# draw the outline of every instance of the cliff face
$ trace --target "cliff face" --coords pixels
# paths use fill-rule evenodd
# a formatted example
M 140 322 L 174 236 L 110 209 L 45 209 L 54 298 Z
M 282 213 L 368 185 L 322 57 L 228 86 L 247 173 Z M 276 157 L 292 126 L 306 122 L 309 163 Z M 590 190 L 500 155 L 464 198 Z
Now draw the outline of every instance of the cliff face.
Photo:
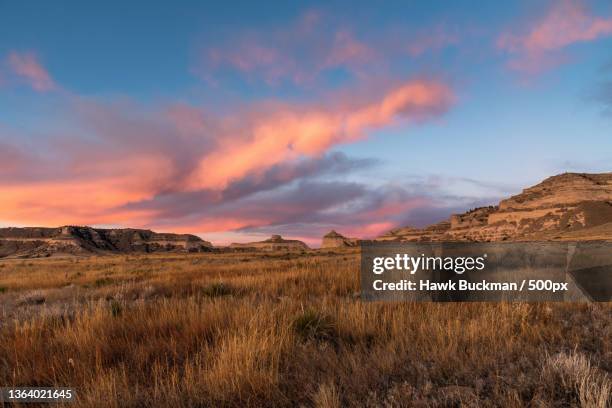
M 45 257 L 58 254 L 116 253 L 151 252 L 193 252 L 208 251 L 212 249 L 212 245 L 196 236 L 185 234 L 156 233 L 149 230 L 131 229 L 100 229 L 87 227 L 66 226 L 57 228 L 0 228 L 0 257 L 14 256 L 21 257 Z
M 593 174 L 575 173 L 565 173 L 557 176 L 550 177 L 537 185 L 526 189 L 520 194 L 501 201 L 499 207 L 501 211 L 524 210 L 528 210 L 538 208 L 544 208 L 557 207 L 560 205 L 574 205 L 584 201 L 608 201 L 612 200 L 612 173 Z
M 527 240 L 548 239 L 558 240 L 580 237 L 584 239 L 612 239 L 612 173 L 593 174 L 566 173 L 551 177 L 519 194 L 503 200 L 496 206 L 478 208 L 465 213 L 451 216 L 450 220 L 424 229 L 403 228 L 391 231 L 378 238 L 381 240 L 416 241 L 438 241 L 442 240 L 475 241 Z
M 247 250 L 251 249 L 267 251 L 300 251 L 310 249 L 304 242 L 297 240 L 288 240 L 284 239 L 279 235 L 273 235 L 268 239 L 263 241 L 247 243 L 232 243 L 229 247 L 236 250 L 242 249 Z
M 422 229 L 409 227 L 398 228 L 390 231 L 380 236 L 375 240 L 384 241 L 406 241 L 410 242 L 415 241 L 433 241 L 442 240 L 443 235 L 449 230 L 451 223 L 447 221 L 445 221 L 432 225 Z

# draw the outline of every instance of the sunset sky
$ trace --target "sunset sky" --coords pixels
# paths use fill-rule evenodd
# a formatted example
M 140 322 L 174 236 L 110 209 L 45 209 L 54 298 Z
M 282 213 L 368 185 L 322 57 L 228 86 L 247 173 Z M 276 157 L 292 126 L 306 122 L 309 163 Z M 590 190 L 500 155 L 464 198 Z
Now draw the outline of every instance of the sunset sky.
M 589 172 L 612 171 L 612 5 L 611 1 L 495 1 L 295 2 L 160 2 L 0 1 L 0 226 L 56 226 L 70 224 L 106 227 L 141 227 L 161 231 L 194 233 L 217 244 L 258 240 L 275 233 L 316 245 L 330 228 L 350 236 L 371 237 L 397 226 L 423 226 L 476 206 L 488 205 L 552 175 L 566 171 Z

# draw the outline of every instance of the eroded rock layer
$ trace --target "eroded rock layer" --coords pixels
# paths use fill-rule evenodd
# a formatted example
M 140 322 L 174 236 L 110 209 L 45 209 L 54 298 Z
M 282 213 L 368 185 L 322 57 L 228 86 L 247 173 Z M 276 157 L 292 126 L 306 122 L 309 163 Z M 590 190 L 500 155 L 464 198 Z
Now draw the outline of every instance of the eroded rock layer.
M 212 245 L 196 236 L 187 234 L 156 233 L 149 230 L 133 229 L 101 229 L 88 227 L 70 226 L 55 228 L 0 228 L 0 257 L 14 256 L 21 257 L 44 257 L 61 254 L 122 253 L 145 252 L 197 252 L 208 251 L 212 249 Z
M 444 222 L 422 229 L 418 229 L 406 227 L 390 231 L 377 239 L 382 240 L 411 241 L 439 241 L 443 240 L 474 241 L 528 240 L 549 239 L 555 240 L 572 239 L 612 239 L 612 173 L 595 174 L 573 173 L 565 173 L 547 179 L 540 183 L 524 190 L 519 194 L 503 200 L 496 206 L 477 208 L 462 214 L 453 215 L 448 222 Z
M 304 242 L 297 240 L 290 240 L 284 239 L 279 235 L 273 235 L 268 239 L 263 241 L 247 243 L 232 243 L 229 247 L 237 250 L 242 249 L 249 250 L 278 251 L 300 251 L 310 249 Z
M 333 230 L 327 234 L 323 237 L 322 242 L 321 248 L 336 248 L 353 247 L 358 245 L 360 239 L 354 238 L 348 238 L 340 234 Z

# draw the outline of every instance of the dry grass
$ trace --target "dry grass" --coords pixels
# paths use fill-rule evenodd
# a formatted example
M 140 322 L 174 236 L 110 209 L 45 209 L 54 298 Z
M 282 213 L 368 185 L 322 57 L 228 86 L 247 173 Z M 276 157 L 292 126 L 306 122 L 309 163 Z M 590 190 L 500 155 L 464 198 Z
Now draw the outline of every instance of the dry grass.
M 276 254 L 205 254 L 24 261 L 0 261 L 0 346 L 0 382 L 4 385 L 75 386 L 81 406 L 175 406 L 305 406 L 328 407 L 351 406 L 569 406 L 602 407 L 610 404 L 610 372 L 612 368 L 612 307 L 608 304 L 461 304 L 363 303 L 359 300 L 358 258 L 355 253 L 311 253 L 298 255 Z
M 612 381 L 606 373 L 592 365 L 588 358 L 584 355 L 579 353 L 574 352 L 572 353 L 560 353 L 551 357 L 546 361 L 543 372 L 543 375 L 551 386 L 551 392 L 557 393 L 561 394 L 559 399 L 569 400 L 583 407 L 594 408 L 605 408 L 609 406 L 610 398 L 612 391 Z

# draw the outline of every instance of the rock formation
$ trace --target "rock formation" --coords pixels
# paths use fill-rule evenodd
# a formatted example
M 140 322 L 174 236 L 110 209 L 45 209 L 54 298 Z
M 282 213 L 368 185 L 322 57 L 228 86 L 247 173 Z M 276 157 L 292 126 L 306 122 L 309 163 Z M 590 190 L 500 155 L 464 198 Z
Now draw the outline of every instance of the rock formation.
M 229 247 L 233 249 L 253 250 L 276 251 L 300 251 L 310 249 L 304 242 L 297 240 L 288 240 L 284 239 L 279 235 L 273 235 L 268 239 L 263 241 L 247 243 L 232 243 Z
M 57 228 L 0 228 L 0 257 L 45 257 L 53 255 L 68 254 L 142 253 L 157 252 L 197 252 L 208 251 L 212 249 L 212 244 L 196 236 L 187 234 L 156 233 L 149 230 L 133 229 L 102 229 L 87 227 L 65 226 Z
M 322 242 L 321 248 L 337 248 L 350 247 L 357 246 L 360 240 L 356 238 L 348 238 L 338 233 L 334 229 L 327 234 L 323 237 Z
M 498 206 L 491 206 L 474 209 L 462 214 L 453 215 L 448 222 L 443 222 L 423 229 L 403 228 L 393 230 L 379 237 L 378 240 L 415 241 L 439 241 L 443 240 L 468 241 L 536 240 L 591 239 L 612 239 L 612 173 L 596 174 L 567 173 L 551 177 L 519 194 L 501 201 Z
M 380 236 L 375 240 L 386 241 L 435 241 L 442 240 L 444 234 L 450 227 L 450 221 L 443 221 L 441 222 L 421 229 L 417 228 L 407 227 L 398 228 L 390 231 Z

